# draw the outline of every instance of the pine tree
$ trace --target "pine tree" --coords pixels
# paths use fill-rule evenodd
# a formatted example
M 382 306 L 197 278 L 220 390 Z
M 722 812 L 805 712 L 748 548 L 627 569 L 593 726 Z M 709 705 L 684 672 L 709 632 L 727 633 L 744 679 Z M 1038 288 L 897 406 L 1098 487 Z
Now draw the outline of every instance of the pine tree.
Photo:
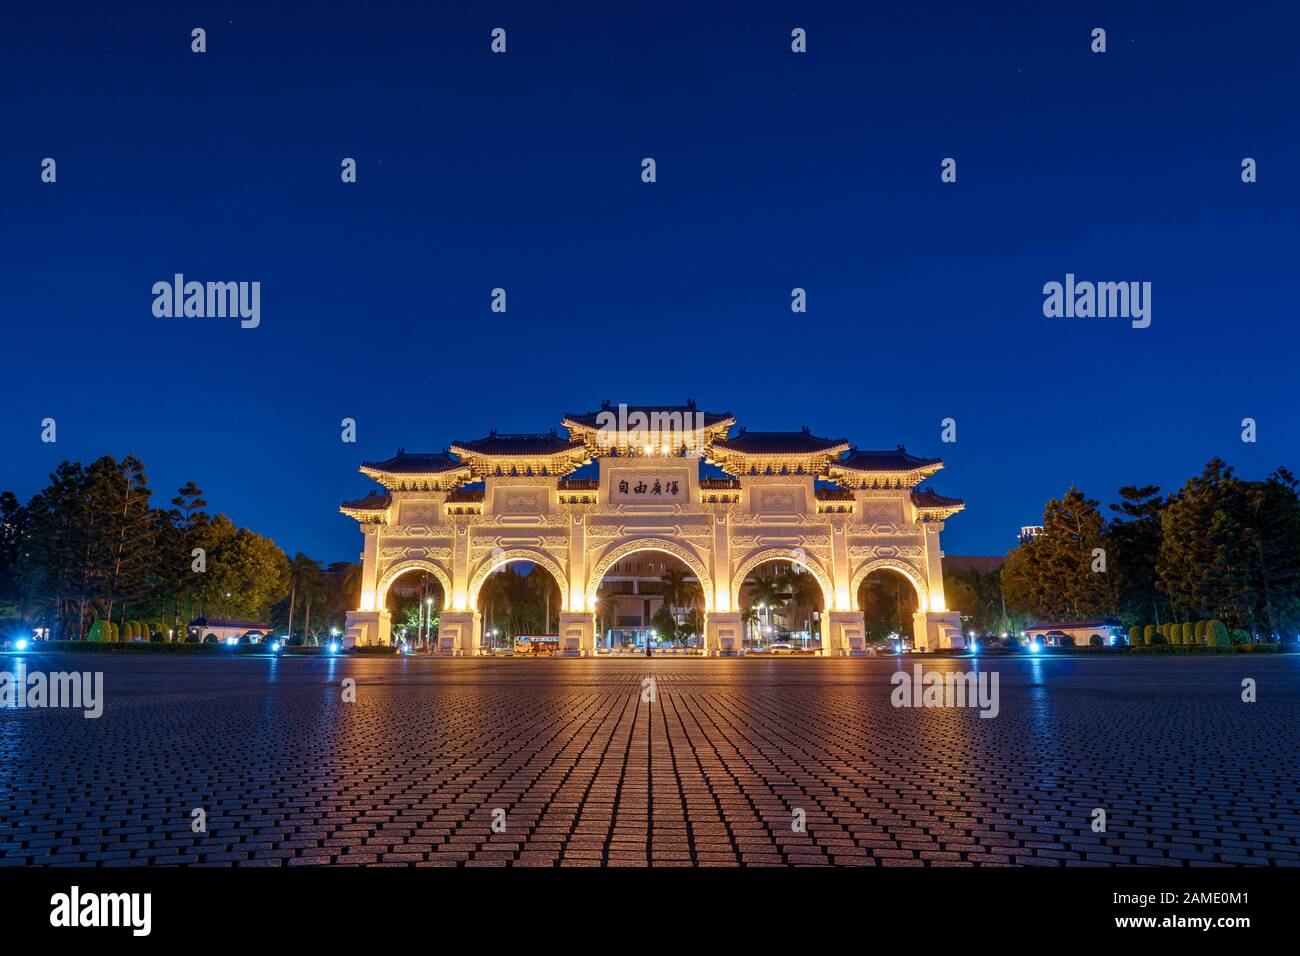
M 1045 509 L 1043 533 L 1011 552 L 1002 572 L 1003 587 L 1008 602 L 1016 610 L 1044 617 L 1083 619 L 1097 616 L 1113 609 L 1114 599 L 1107 574 L 1093 571 L 1094 549 L 1105 547 L 1105 521 L 1095 500 L 1087 498 L 1079 489 L 1072 487 L 1062 498 L 1049 501 Z

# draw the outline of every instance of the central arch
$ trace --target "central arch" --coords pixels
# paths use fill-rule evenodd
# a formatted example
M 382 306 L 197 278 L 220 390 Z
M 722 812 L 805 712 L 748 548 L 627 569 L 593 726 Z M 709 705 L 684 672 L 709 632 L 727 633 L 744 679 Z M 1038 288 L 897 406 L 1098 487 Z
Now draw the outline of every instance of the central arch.
M 398 561 L 386 570 L 381 578 L 376 590 L 376 600 L 375 607 L 382 611 L 386 606 L 386 598 L 389 590 L 397 578 L 410 571 L 422 570 L 431 574 L 438 580 L 442 590 L 442 607 L 446 606 L 452 593 L 451 579 L 447 572 L 436 563 L 421 559 Z
M 671 555 L 679 559 L 692 571 L 699 582 L 703 595 L 706 614 L 714 608 L 713 583 L 703 563 L 692 550 L 669 540 L 657 538 L 639 538 L 617 545 L 602 556 L 591 569 L 585 593 L 585 605 L 589 610 L 595 607 L 598 589 L 602 580 L 611 567 L 621 559 L 631 554 L 644 551 L 654 551 Z
M 476 609 L 480 590 L 488 577 L 508 564 L 516 562 L 528 562 L 538 565 L 550 573 L 559 587 L 561 594 L 561 612 L 567 612 L 569 608 L 569 584 L 566 574 L 558 563 L 545 553 L 528 549 L 511 549 L 495 552 L 479 566 L 471 579 L 468 591 L 468 605 L 470 609 Z
M 834 609 L 833 589 L 830 577 L 822 567 L 811 560 L 802 549 L 780 548 L 768 548 L 753 554 L 740 565 L 731 582 L 731 606 L 736 609 L 740 609 L 740 595 L 746 577 L 756 568 L 762 564 L 775 560 L 787 560 L 809 571 L 817 579 L 823 595 L 823 611 L 828 612 Z
M 852 579 L 850 593 L 852 600 L 856 602 L 860 587 L 868 575 L 877 570 L 888 570 L 896 572 L 906 578 L 915 590 L 918 603 L 918 609 L 924 611 L 929 610 L 928 591 L 925 580 L 914 566 L 900 559 L 894 558 L 878 558 L 863 564 L 858 568 Z

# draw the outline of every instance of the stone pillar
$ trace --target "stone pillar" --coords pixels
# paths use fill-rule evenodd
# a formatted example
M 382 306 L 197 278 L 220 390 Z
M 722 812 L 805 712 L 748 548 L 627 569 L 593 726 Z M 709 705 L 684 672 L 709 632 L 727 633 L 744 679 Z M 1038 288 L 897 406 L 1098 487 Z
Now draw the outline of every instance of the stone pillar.
M 391 615 L 387 610 L 382 611 L 349 611 L 346 615 L 346 631 L 341 643 L 344 649 L 360 646 L 391 645 Z
M 850 593 L 853 568 L 848 549 L 848 536 L 845 531 L 847 516 L 837 514 L 831 516 L 831 541 L 829 569 L 832 583 L 833 608 L 838 611 L 855 611 L 857 595 Z M 832 606 L 828 605 L 825 610 L 831 612 Z M 859 625 L 861 625 L 861 614 L 859 614 Z
M 570 593 L 563 596 L 564 604 L 571 612 L 594 612 L 595 609 L 586 607 L 586 586 L 588 570 L 587 564 L 585 523 L 583 514 L 572 515 L 570 527 L 570 538 L 567 564 Z
M 595 656 L 595 621 L 594 614 L 580 611 L 565 611 L 559 613 L 559 654 L 566 657 Z
M 362 525 L 364 544 L 362 556 L 362 567 L 360 603 L 360 610 L 365 611 L 384 610 L 377 592 L 379 577 L 379 559 L 380 525 L 376 524 Z
M 443 610 L 440 617 L 435 654 L 443 657 L 462 656 L 473 656 L 477 653 L 481 621 L 479 612 Z
M 965 648 L 965 640 L 962 634 L 960 612 L 934 612 L 918 611 L 913 614 L 914 626 L 914 650 L 919 651 L 931 651 Z
M 864 614 L 860 611 L 829 611 L 822 614 L 822 656 L 866 656 Z
M 743 647 L 743 628 L 740 612 L 714 612 L 706 614 L 705 631 L 705 655 L 711 657 L 733 657 L 741 655 Z
M 929 606 L 919 609 L 930 611 L 947 610 L 942 567 L 942 552 L 940 546 L 940 534 L 944 526 L 943 522 L 927 522 L 922 525 L 924 537 L 924 569 Z

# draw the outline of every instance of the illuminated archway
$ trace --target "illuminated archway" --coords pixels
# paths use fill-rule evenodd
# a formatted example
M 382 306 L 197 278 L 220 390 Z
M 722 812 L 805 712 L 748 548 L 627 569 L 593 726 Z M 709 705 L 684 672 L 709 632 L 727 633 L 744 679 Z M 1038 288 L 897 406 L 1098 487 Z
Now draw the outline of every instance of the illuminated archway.
M 404 574 L 412 571 L 423 570 L 433 575 L 438 581 L 442 590 L 442 607 L 446 607 L 451 595 L 451 578 L 441 566 L 431 561 L 420 559 L 414 559 L 398 562 L 386 570 L 377 587 L 375 608 L 385 610 L 387 594 L 393 583 Z
M 468 608 L 477 610 L 479 594 L 485 582 L 489 576 L 509 564 L 519 562 L 527 562 L 540 566 L 550 573 L 560 590 L 561 598 L 560 612 L 567 612 L 569 608 L 569 587 L 568 578 L 558 563 L 542 552 L 529 549 L 511 549 L 495 552 L 479 566 L 472 577 L 468 590 Z
M 857 570 L 852 579 L 850 593 L 855 603 L 862 584 L 871 573 L 880 570 L 892 571 L 904 577 L 912 586 L 916 594 L 919 610 L 928 610 L 928 590 L 924 579 L 919 570 L 912 565 L 902 560 L 894 558 L 878 558 L 864 564 Z
M 691 550 L 674 542 L 658 538 L 639 538 L 621 544 L 608 551 L 593 565 L 588 580 L 585 596 L 586 609 L 594 609 L 600 583 L 611 568 L 622 558 L 638 552 L 653 551 L 670 555 L 678 559 L 689 568 L 699 582 L 703 597 L 706 614 L 714 608 L 713 584 L 705 566 L 698 556 Z
M 735 609 L 739 609 L 741 591 L 745 580 L 756 568 L 765 563 L 777 560 L 787 560 L 802 567 L 814 575 L 821 589 L 823 598 L 823 612 L 828 612 L 835 609 L 831 579 L 825 569 L 810 559 L 803 550 L 787 548 L 769 548 L 754 553 L 740 565 L 731 582 L 731 606 Z

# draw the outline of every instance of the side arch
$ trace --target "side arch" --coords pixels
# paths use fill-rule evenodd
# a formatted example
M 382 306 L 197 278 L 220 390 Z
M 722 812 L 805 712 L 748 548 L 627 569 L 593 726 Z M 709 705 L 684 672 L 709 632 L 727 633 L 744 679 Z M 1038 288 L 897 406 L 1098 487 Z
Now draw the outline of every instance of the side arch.
M 671 541 L 659 538 L 640 538 L 627 541 L 614 547 L 603 555 L 591 568 L 585 592 L 586 608 L 595 608 L 597 593 L 601 580 L 613 565 L 627 555 L 644 551 L 654 551 L 671 555 L 682 561 L 696 576 L 702 590 L 706 613 L 713 609 L 713 583 L 703 562 L 691 549 Z
M 431 573 L 439 582 L 443 593 L 443 607 L 449 601 L 452 593 L 450 576 L 439 564 L 423 559 L 401 560 L 388 568 L 382 576 L 376 589 L 376 608 L 382 610 L 386 608 L 386 597 L 391 586 L 398 577 L 410 571 L 421 570 Z
M 856 604 L 858 592 L 865 578 L 874 571 L 883 569 L 895 571 L 903 576 L 912 584 L 918 599 L 918 609 L 924 611 L 929 609 L 928 600 L 928 589 L 924 578 L 916 567 L 903 560 L 895 558 L 878 558 L 867 562 L 857 569 L 852 579 L 849 598 Z
M 788 560 L 806 569 L 816 577 L 823 594 L 823 611 L 828 612 L 835 609 L 831 578 L 824 568 L 809 558 L 803 550 L 787 548 L 767 548 L 751 554 L 738 568 L 731 581 L 731 605 L 733 609 L 740 609 L 740 595 L 745 578 L 758 566 L 769 561 L 778 560 Z
M 546 553 L 529 549 L 517 548 L 495 552 L 484 561 L 472 575 L 467 593 L 469 610 L 477 610 L 478 596 L 484 583 L 490 575 L 508 564 L 520 561 L 528 562 L 541 566 L 551 574 L 559 587 L 561 594 L 561 611 L 569 611 L 569 585 L 567 576 L 559 563 Z

